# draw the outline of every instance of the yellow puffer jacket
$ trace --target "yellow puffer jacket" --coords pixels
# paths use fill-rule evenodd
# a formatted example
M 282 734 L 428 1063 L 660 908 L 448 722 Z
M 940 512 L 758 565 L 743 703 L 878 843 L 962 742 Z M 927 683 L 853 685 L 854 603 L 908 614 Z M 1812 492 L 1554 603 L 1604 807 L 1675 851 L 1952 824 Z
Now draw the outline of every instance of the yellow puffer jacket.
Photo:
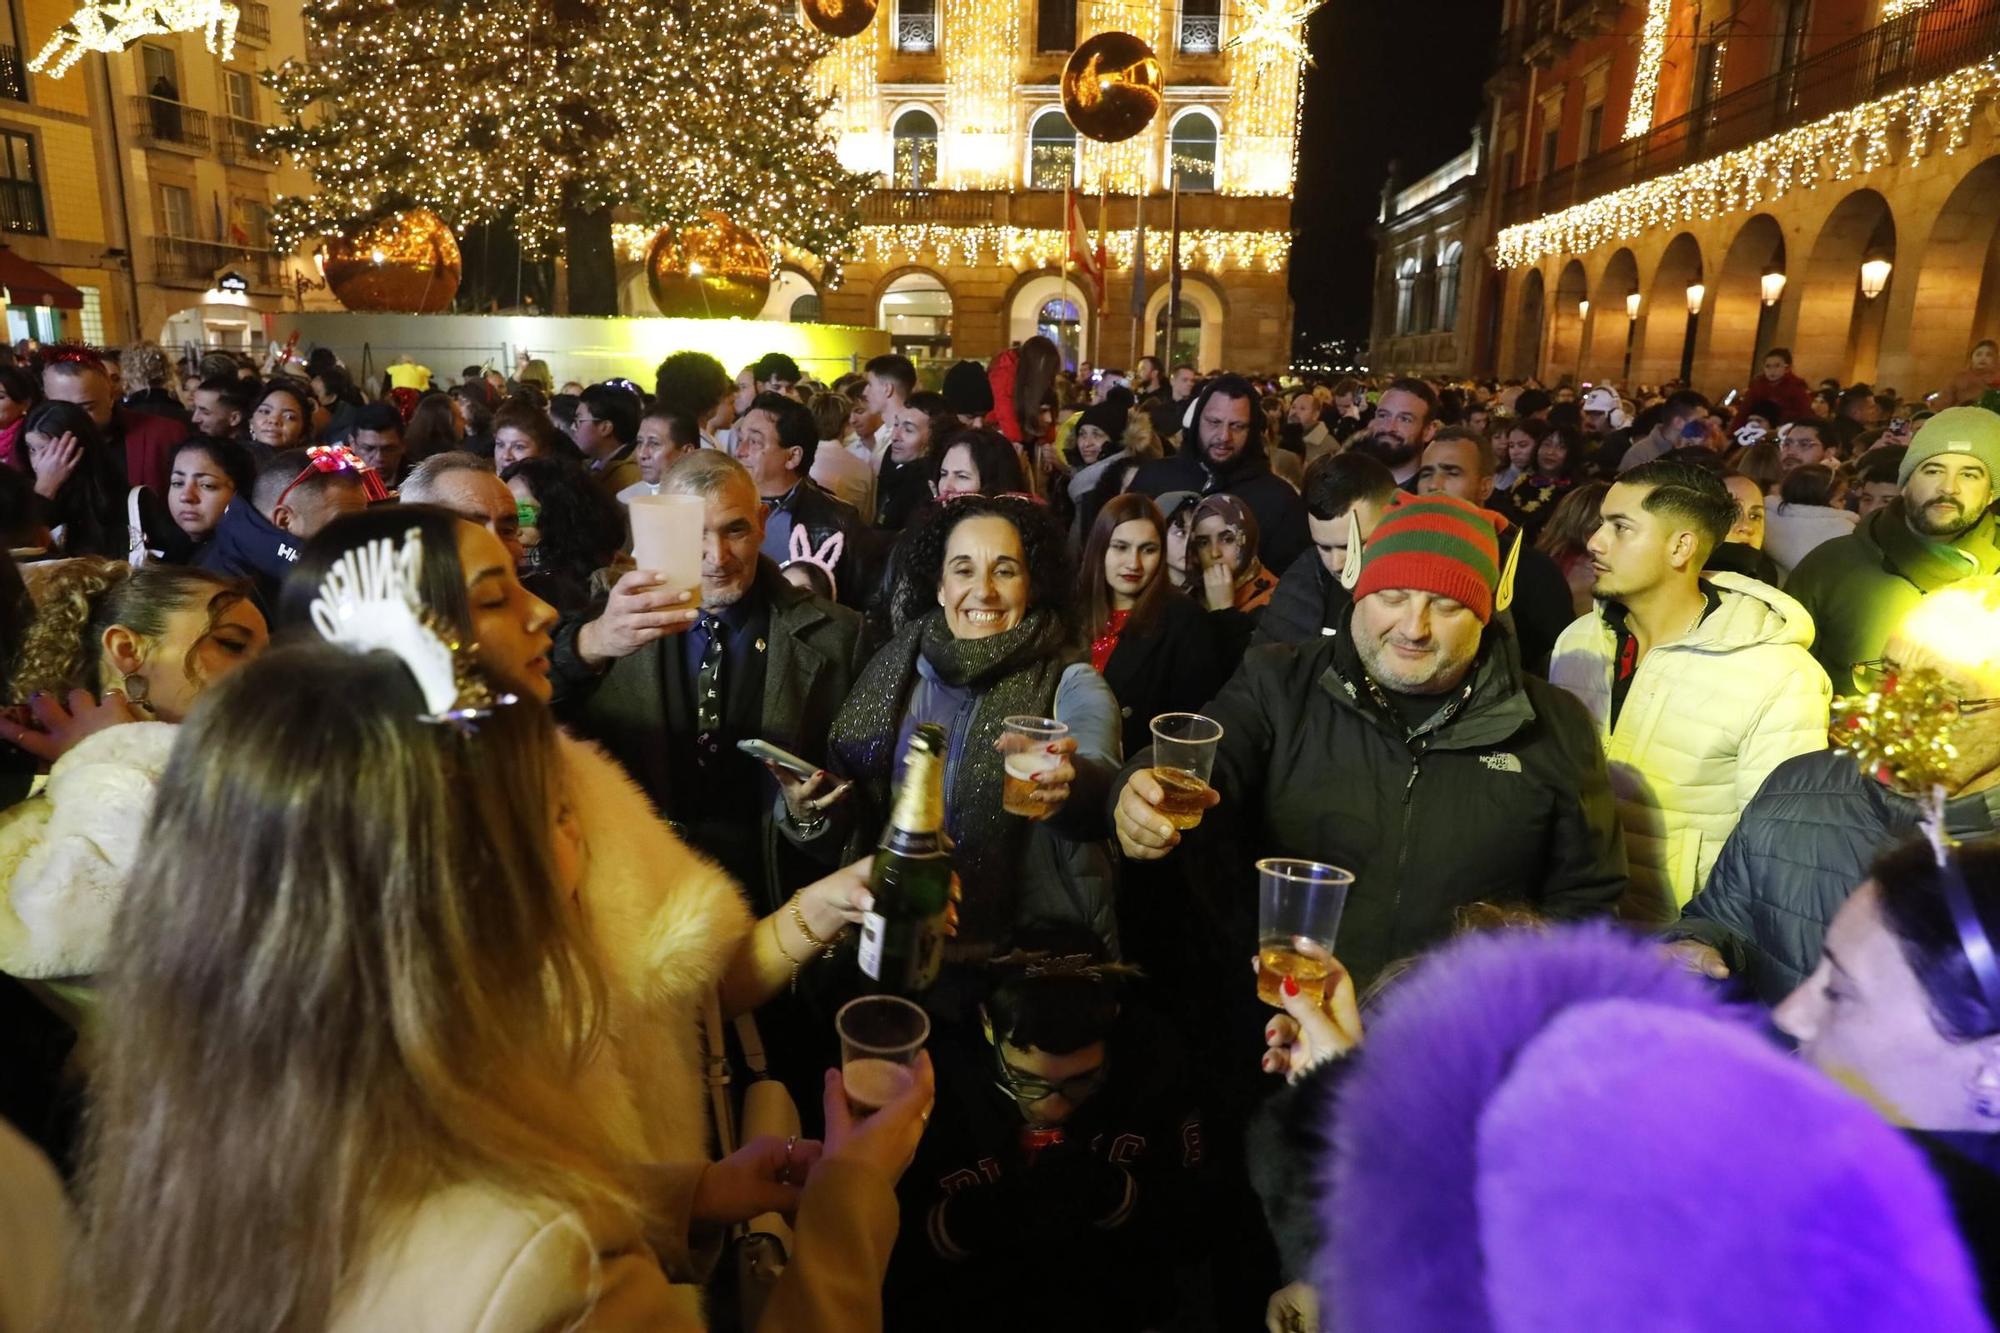
M 1565 629 L 1554 648 L 1549 680 L 1579 698 L 1591 714 L 1603 742 L 1626 842 L 1631 882 L 1620 915 L 1644 922 L 1670 921 L 1702 885 L 1744 806 L 1774 767 L 1789 757 L 1826 748 L 1831 690 L 1827 676 L 1808 652 L 1814 636 L 1813 620 L 1798 602 L 1766 584 L 1733 573 L 1711 572 L 1703 576 L 1720 594 L 1722 604 L 1685 637 L 1650 650 L 1636 671 L 1614 729 L 1610 722 L 1616 636 L 1600 605 Z

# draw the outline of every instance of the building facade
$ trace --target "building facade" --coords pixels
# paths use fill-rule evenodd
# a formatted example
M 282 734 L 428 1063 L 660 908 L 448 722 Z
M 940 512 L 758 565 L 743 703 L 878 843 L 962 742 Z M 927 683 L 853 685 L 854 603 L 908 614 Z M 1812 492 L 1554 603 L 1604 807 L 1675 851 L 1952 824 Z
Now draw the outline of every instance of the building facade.
M 1177 174 L 1181 229 L 1182 309 L 1170 355 L 1209 367 L 1280 369 L 1290 361 L 1292 319 L 1287 279 L 1301 53 L 1281 39 L 1301 36 L 1297 25 L 1253 24 L 1252 17 L 1284 8 L 1261 0 L 1226 5 L 1217 0 L 885 0 L 874 23 L 859 36 L 839 43 L 818 72 L 835 101 L 828 119 L 846 166 L 878 174 L 884 186 L 867 198 L 855 255 L 833 280 L 807 257 L 791 257 L 782 267 L 766 314 L 884 328 L 898 348 L 923 361 L 984 358 L 1039 332 L 1057 339 L 1069 358 L 1116 366 L 1167 348 L 1169 242 Z M 1063 110 L 1058 84 L 1065 61 L 1079 41 L 1106 30 L 1130 31 L 1153 46 L 1162 64 L 1165 103 L 1146 131 L 1110 146 L 1079 137 Z M 1101 232 L 1107 261 L 1102 299 L 1087 278 L 1063 272 L 1066 186 L 1094 247 Z M 1133 262 L 1143 234 L 1144 275 Z
M 2000 333 L 2000 7 L 1994 0 L 1745 0 L 1713 9 L 1678 0 L 1508 0 L 1502 67 L 1489 85 L 1496 178 L 1491 190 L 1496 329 L 1485 366 L 1503 375 L 1653 385 L 1681 378 L 1714 393 L 1745 382 L 1769 346 L 1791 347 L 1801 376 L 1873 383 L 1913 396 L 1945 386 L 1979 338 Z
M 1370 367 L 1435 378 L 1461 378 L 1475 371 L 1479 341 L 1475 312 L 1488 277 L 1485 260 L 1486 182 L 1477 136 L 1472 147 L 1401 189 L 1391 173 L 1374 233 L 1377 247 L 1368 360 Z
M 74 0 L 0 0 L 8 43 L 0 49 L 0 236 L 11 255 L 59 279 L 68 288 L 42 304 L 31 284 L 8 281 L 8 336 L 118 343 L 146 337 L 169 345 L 256 347 L 263 342 L 266 316 L 325 295 L 301 290 L 317 274 L 271 248 L 267 218 L 277 195 L 308 188 L 303 175 L 256 145 L 271 105 L 259 75 L 276 64 L 306 54 L 299 7 L 242 2 L 232 51 L 212 54 L 202 32 L 148 36 L 120 53 L 86 53 L 60 74 L 27 70 L 76 9 Z

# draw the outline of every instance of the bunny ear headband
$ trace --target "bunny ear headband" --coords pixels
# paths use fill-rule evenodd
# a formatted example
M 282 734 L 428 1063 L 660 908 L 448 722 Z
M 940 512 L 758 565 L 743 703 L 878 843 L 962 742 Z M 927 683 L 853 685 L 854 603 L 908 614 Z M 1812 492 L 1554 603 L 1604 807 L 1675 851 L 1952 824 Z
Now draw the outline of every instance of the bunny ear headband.
M 831 588 L 837 592 L 837 582 L 834 569 L 844 550 L 845 534 L 836 531 L 815 551 L 812 546 L 810 536 L 803 525 L 794 524 L 789 539 L 789 558 L 780 565 L 781 569 L 802 563 L 814 565 L 824 572 Z
M 422 692 L 427 712 L 418 716 L 425 723 L 447 723 L 468 730 L 470 722 L 489 715 L 495 707 L 517 702 L 513 694 L 495 694 L 472 665 L 473 645 L 459 642 L 421 598 L 418 586 L 423 557 L 421 532 L 412 527 L 399 547 L 386 537 L 344 553 L 328 571 L 309 610 L 314 628 L 328 641 L 357 652 L 386 651 L 397 655 Z

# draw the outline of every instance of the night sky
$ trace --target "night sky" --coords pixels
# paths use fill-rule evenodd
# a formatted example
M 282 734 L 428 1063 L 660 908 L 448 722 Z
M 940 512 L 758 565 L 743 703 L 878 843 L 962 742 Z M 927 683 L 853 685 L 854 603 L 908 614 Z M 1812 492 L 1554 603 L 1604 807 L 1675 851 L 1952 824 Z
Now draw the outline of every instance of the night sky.
M 1366 338 L 1375 249 L 1369 230 L 1377 216 L 1382 185 L 1392 157 L 1401 163 L 1399 178 L 1405 184 L 1464 150 L 1483 105 L 1482 85 L 1491 70 L 1501 7 L 1499 0 L 1329 0 L 1309 22 L 1308 35 L 1315 66 L 1307 70 L 1294 210 L 1295 243 L 1290 274 L 1299 352 L 1324 336 Z

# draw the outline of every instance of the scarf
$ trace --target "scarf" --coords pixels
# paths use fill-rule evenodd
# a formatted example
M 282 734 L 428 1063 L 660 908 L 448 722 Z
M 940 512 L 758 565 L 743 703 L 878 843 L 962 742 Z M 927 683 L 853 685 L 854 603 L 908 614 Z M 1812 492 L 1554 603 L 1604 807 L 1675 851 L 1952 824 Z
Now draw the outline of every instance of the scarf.
M 1050 714 L 1062 673 L 1081 657 L 1061 620 L 1045 609 L 1031 610 L 1014 629 L 983 639 L 954 639 L 940 608 L 903 627 L 872 657 L 832 725 L 828 744 L 840 771 L 865 783 L 880 810 L 890 809 L 899 738 L 913 689 L 919 655 L 943 683 L 972 691 L 976 699 L 965 734 L 951 736 L 952 762 L 947 765 L 946 823 L 955 844 L 953 859 L 963 890 L 956 953 L 1001 945 L 1009 932 L 1030 822 L 1002 811 L 1003 759 L 995 748 L 1005 716 Z
M 1972 575 L 1995 573 L 1996 521 L 1992 514 L 1983 514 L 1978 523 L 1949 543 L 1924 538 L 1909 529 L 1901 496 L 1864 521 L 1892 569 L 1927 594 Z

